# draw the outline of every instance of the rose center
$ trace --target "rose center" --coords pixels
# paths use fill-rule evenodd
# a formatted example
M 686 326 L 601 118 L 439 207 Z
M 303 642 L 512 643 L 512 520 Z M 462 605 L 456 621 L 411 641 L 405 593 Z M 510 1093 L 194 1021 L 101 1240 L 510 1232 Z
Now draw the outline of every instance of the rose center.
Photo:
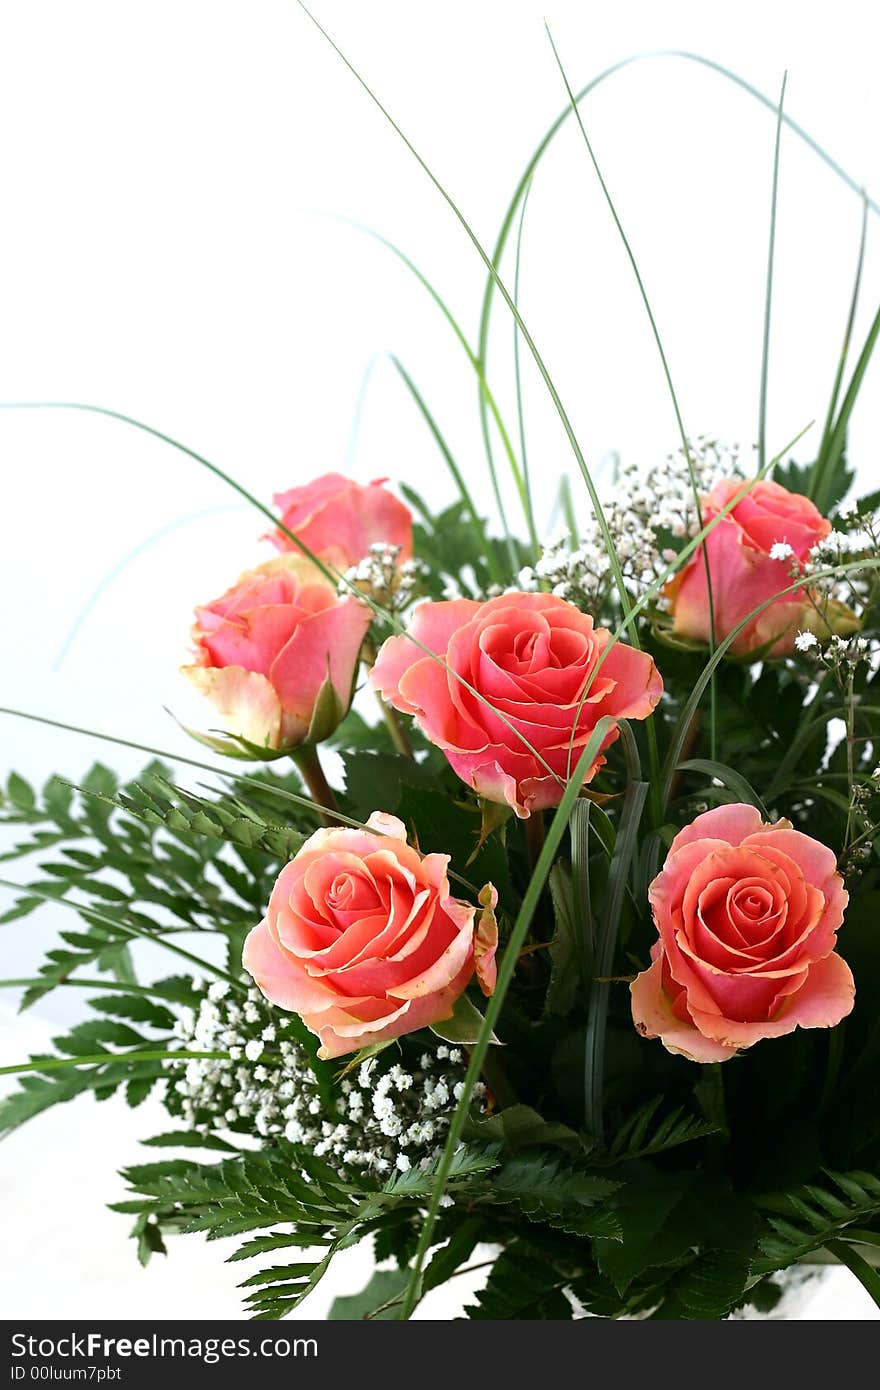
M 339 874 L 332 880 L 327 891 L 326 901 L 329 909 L 333 912 L 362 912 L 376 906 L 376 892 L 363 877 L 346 871 Z

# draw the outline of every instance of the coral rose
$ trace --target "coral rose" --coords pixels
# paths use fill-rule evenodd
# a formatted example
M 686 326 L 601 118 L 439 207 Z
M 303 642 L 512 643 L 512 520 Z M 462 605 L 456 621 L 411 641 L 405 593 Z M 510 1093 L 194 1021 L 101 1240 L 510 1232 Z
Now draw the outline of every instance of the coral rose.
M 713 528 L 705 542 L 711 580 L 716 640 L 724 640 L 749 613 L 791 585 L 793 569 L 801 570 L 812 548 L 829 534 L 831 526 L 810 500 L 770 480 L 759 481 Z M 797 591 L 774 602 L 746 625 L 728 650 L 731 656 L 746 657 L 757 652 L 777 658 L 792 653 L 797 632 L 808 628 L 827 636 L 829 629 L 806 591 Z M 676 635 L 691 640 L 708 641 L 710 636 L 710 612 L 703 550 L 701 546 L 665 589 Z M 704 499 L 702 511 L 704 525 L 713 519 L 742 488 L 742 483 L 721 480 Z M 837 604 L 834 615 L 851 631 L 854 616 Z M 834 620 L 832 630 L 843 630 Z
M 611 641 L 611 634 L 569 602 L 547 593 L 513 593 L 482 603 L 468 599 L 421 603 L 414 611 L 409 635 L 386 639 L 371 673 L 371 683 L 395 709 L 414 715 L 424 734 L 442 750 L 456 773 L 484 799 L 510 806 L 521 818 L 560 802 L 569 768 L 575 766 L 600 717 L 639 719 L 649 716 L 662 694 L 662 681 L 652 658 L 628 645 L 614 644 L 593 680 L 599 660 Z M 604 762 L 600 750 L 584 781 L 589 781 Z M 604 750 L 619 734 L 613 726 L 601 746 Z M 445 660 L 449 670 L 423 652 L 422 646 Z
M 322 829 L 313 834 L 281 872 L 272 892 L 265 919 L 248 934 L 242 961 L 267 999 L 281 1008 L 297 1013 L 321 1041 L 320 1056 L 328 1059 L 405 1034 L 450 1017 L 473 972 L 473 907 L 451 897 L 446 871 L 448 855 L 421 855 L 407 843 L 404 825 L 393 816 L 374 811 L 364 829 Z
M 660 938 L 652 950 L 652 965 L 631 985 L 633 1018 L 639 1032 L 649 1038 L 659 1037 L 668 1050 L 699 1062 L 723 1061 L 763 1038 L 778 1037 L 797 1028 L 834 1027 L 853 1008 L 854 984 L 849 966 L 834 950 L 848 897 L 832 851 L 783 820 L 767 825 L 753 806 L 733 803 L 703 813 L 675 837 L 661 872 L 650 885 L 649 896 Z
M 363 485 L 332 471 L 305 484 L 277 494 L 272 498 L 280 510 L 282 524 L 299 539 L 305 547 L 325 563 L 344 572 L 368 555 L 372 546 L 378 543 L 400 548 L 400 559 L 406 560 L 412 555 L 412 515 L 408 508 L 384 486 L 385 478 Z M 295 544 L 278 528 L 268 536 L 280 551 L 296 550 Z
M 196 621 L 192 630 L 196 661 L 181 670 L 215 705 L 231 738 L 245 741 L 250 752 L 284 750 L 328 737 L 349 707 L 360 649 L 370 623 L 370 611 L 355 598 L 339 598 L 333 586 L 317 574 L 313 565 L 303 558 L 286 554 L 245 573 L 224 596 L 196 610 Z

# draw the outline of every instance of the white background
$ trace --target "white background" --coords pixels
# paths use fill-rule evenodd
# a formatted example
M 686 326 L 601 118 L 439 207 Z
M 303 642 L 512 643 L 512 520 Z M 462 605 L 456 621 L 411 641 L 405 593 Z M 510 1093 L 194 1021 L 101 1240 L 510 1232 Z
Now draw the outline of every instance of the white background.
M 386 356 L 397 352 L 424 393 L 480 501 L 489 506 L 471 368 L 425 291 L 391 254 L 347 223 L 362 223 L 390 238 L 418 263 L 473 338 L 484 276 L 479 260 L 448 208 L 362 90 L 292 0 L 77 0 L 0 2 L 0 399 L 85 401 L 121 409 L 182 440 L 239 478 L 260 497 L 331 468 L 408 478 L 437 503 L 452 497 L 440 458 Z M 181 752 L 194 752 L 161 707 L 193 716 L 178 678 L 192 603 L 215 594 L 258 555 L 262 520 L 189 459 L 119 424 L 84 415 L 0 412 L 0 695 L 5 703 Z M 317 12 L 454 197 L 488 248 L 526 160 L 566 99 L 542 23 L 546 15 L 574 87 L 632 52 L 681 47 L 725 63 L 775 99 L 788 68 L 786 107 L 874 196 L 880 196 L 875 11 L 869 3 L 597 4 L 315 0 Z M 613 77 L 583 104 L 584 119 L 643 273 L 670 360 L 687 429 L 745 443 L 755 440 L 774 118 L 738 89 L 691 62 L 646 60 Z M 579 135 L 570 121 L 537 174 L 525 223 L 520 299 L 523 316 L 548 363 L 592 468 L 612 450 L 646 461 L 676 446 L 675 423 L 640 299 Z M 58 1276 L 50 1286 L 21 1266 L 0 1297 L 8 1314 L 105 1310 L 111 1283 L 120 1313 L 173 1317 L 180 1307 L 184 1254 L 163 1277 L 136 1269 L 118 1218 L 96 1217 L 102 1191 L 82 1176 L 100 1161 L 102 1175 L 132 1157 L 139 1125 L 84 1101 L 14 1137 L 2 1147 L 3 1184 L 27 1172 L 26 1196 L 10 1205 L 34 1249 L 52 1249 Z M 772 451 L 825 411 L 845 320 L 859 242 L 860 202 L 791 133 L 783 134 L 767 440 Z M 38 779 L 57 769 L 76 777 L 99 746 L 5 718 L 0 723 L 0 762 Z M 543 531 L 569 452 L 540 383 L 525 362 L 527 430 Z M 856 414 L 850 449 L 863 481 L 876 484 L 880 410 L 875 369 Z M 3 928 L 3 976 L 28 972 L 52 939 L 51 915 Z M 511 321 L 496 308 L 488 377 L 512 423 Z M 863 336 L 880 292 L 877 218 L 871 222 L 856 340 Z M 76 1004 L 61 990 L 41 1007 L 48 1023 L 69 1017 Z M 105 748 L 102 755 L 126 772 L 140 766 L 140 755 Z M 4 1047 L 14 1060 L 34 1039 L 4 1028 Z M 828 1304 L 827 1316 L 854 1316 L 857 1303 Z

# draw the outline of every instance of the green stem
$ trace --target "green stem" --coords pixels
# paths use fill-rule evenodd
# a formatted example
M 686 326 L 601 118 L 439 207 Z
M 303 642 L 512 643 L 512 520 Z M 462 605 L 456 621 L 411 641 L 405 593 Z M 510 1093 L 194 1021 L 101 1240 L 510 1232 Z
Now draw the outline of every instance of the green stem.
M 525 823 L 526 838 L 530 865 L 533 871 L 536 866 L 545 842 L 545 829 L 543 811 L 534 811 L 528 818 Z
M 303 745 L 290 754 L 300 773 L 314 802 L 325 812 L 329 812 L 330 816 L 322 814 L 322 819 L 326 825 L 331 823 L 331 817 L 337 815 L 339 811 L 337 799 L 325 776 L 316 747 L 309 745 Z
M 849 801 L 843 847 L 844 852 L 850 847 L 854 809 L 854 789 L 855 785 L 854 762 L 855 726 L 854 671 L 850 669 L 846 689 L 846 752 L 848 795 Z
M 393 743 L 398 752 L 415 761 L 413 747 L 406 729 L 397 711 L 382 698 L 381 694 L 377 691 L 376 696 L 385 723 L 389 731 Z

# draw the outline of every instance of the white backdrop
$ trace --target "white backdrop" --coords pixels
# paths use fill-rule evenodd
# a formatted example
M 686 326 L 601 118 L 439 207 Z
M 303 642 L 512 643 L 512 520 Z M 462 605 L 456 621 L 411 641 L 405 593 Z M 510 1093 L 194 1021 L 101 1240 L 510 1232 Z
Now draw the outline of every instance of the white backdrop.
M 292 0 L 29 0 L 0 0 L 0 399 L 87 401 L 123 410 L 190 444 L 262 496 L 330 468 L 407 477 L 438 503 L 451 496 L 441 460 L 386 356 L 397 352 L 424 393 L 480 500 L 489 506 L 471 369 L 429 297 L 393 255 L 347 223 L 359 222 L 391 238 L 419 264 L 473 337 L 483 282 L 481 263 L 448 208 L 361 89 Z M 161 706 L 192 714 L 177 677 L 193 601 L 211 596 L 257 555 L 262 521 L 206 472 L 157 441 L 95 416 L 0 411 L 1 702 L 184 752 L 192 751 Z M 880 197 L 875 15 L 869 3 L 752 3 L 729 9 L 681 0 L 601 6 L 560 0 L 413 5 L 400 0 L 315 0 L 316 11 L 450 191 L 488 248 L 526 159 L 567 99 L 542 25 L 545 14 L 574 86 L 630 53 L 667 47 L 692 50 L 730 66 L 775 99 L 788 68 L 786 107 L 876 197 Z M 756 427 L 774 115 L 704 68 L 668 57 L 629 66 L 585 101 L 583 116 L 641 267 L 667 350 L 688 431 L 752 443 Z M 577 131 L 570 121 L 536 176 L 524 229 L 520 305 L 595 468 L 611 449 L 645 460 L 676 446 L 674 418 L 633 278 Z M 824 412 L 843 331 L 858 246 L 860 201 L 788 131 L 782 141 L 768 438 L 772 450 Z M 99 746 L 5 718 L 0 723 L 0 761 L 38 779 L 56 769 L 78 775 Z M 570 468 L 567 446 L 535 372 L 525 363 L 526 417 L 542 527 L 561 471 Z M 39 1146 L 51 1123 L 89 1156 L 88 1106 L 4 1144 L 3 1160 L 60 1188 L 54 1156 Z M 62 1204 L 69 1240 L 58 1244 L 58 1293 L 39 1288 L 40 1311 L 61 1314 L 81 1273 L 76 1249 L 92 1217 Z M 866 482 L 877 473 L 880 403 L 875 368 L 852 426 L 851 454 Z M 28 972 L 52 937 L 47 914 L 3 929 L 3 976 Z M 502 306 L 496 309 L 488 378 L 511 417 L 511 326 Z M 169 1314 L 180 1294 L 174 1279 L 144 1278 L 130 1265 L 131 1296 L 145 1315 Z M 871 222 L 856 337 L 863 336 L 880 292 L 877 218 Z M 26 1216 L 35 1244 L 58 1225 L 42 1206 Z M 60 991 L 41 1007 L 49 1023 L 69 1017 L 74 1003 Z M 19 1311 L 37 1311 L 37 1287 L 16 1276 Z M 108 761 L 133 772 L 141 757 L 104 748 Z M 123 1239 L 117 1222 L 101 1228 L 109 1259 Z

